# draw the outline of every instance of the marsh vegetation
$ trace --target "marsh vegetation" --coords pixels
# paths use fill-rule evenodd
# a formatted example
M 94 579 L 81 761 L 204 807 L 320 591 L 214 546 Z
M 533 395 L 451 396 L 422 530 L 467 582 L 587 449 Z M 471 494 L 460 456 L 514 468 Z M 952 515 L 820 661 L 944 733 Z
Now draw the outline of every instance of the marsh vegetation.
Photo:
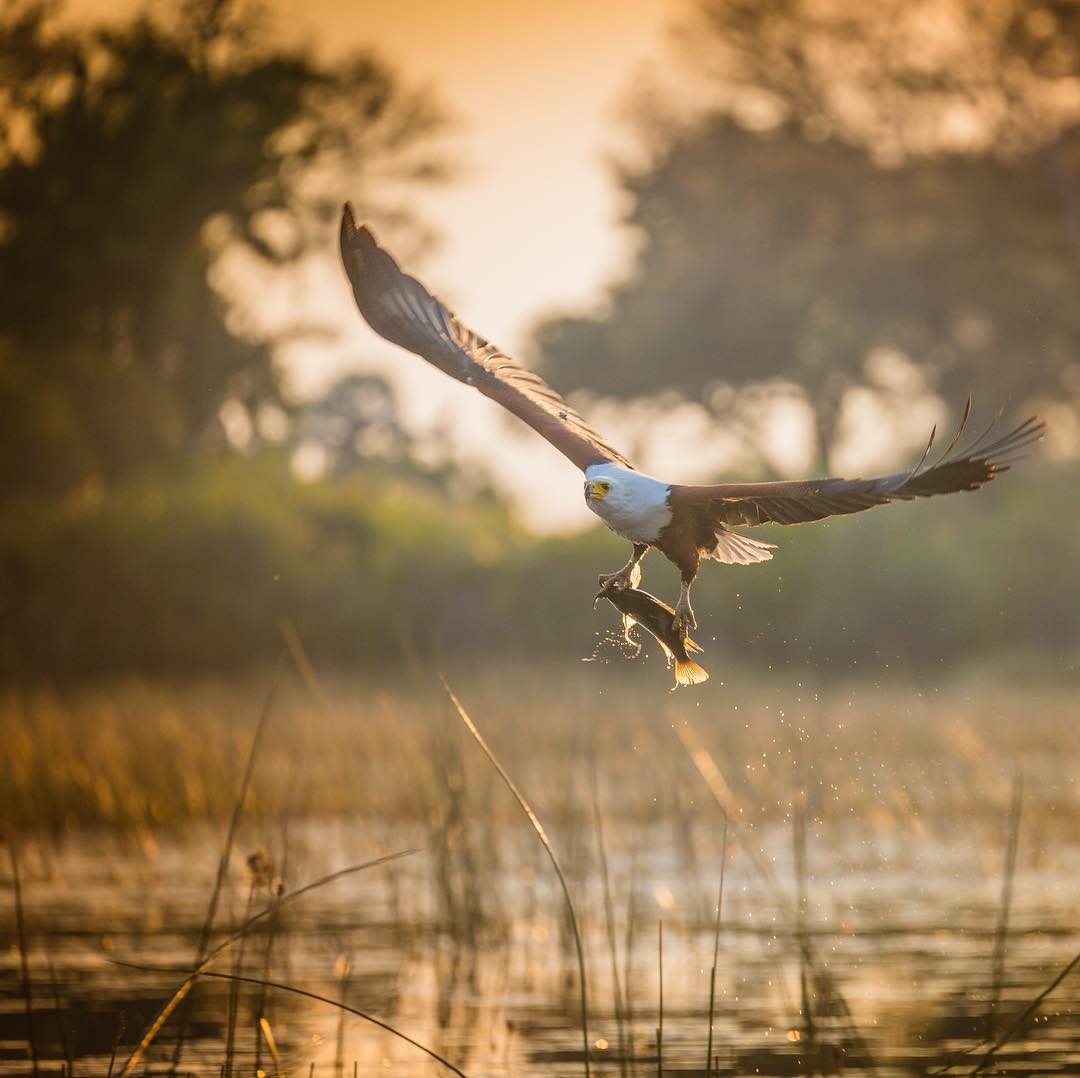
M 659 1016 L 657 934 L 663 920 L 663 1072 L 704 1074 L 718 885 L 726 863 L 716 965 L 712 1041 L 716 1073 L 922 1073 L 951 1064 L 966 1074 L 1080 948 L 1073 894 L 1080 849 L 1074 685 L 1011 687 L 985 674 L 925 685 L 718 674 L 710 694 L 661 690 L 649 666 L 607 664 L 560 668 L 448 669 L 445 673 L 494 752 L 541 819 L 568 881 L 586 956 L 591 1067 L 598 1073 L 656 1073 Z M 275 910 L 219 956 L 207 972 L 272 981 L 344 1003 L 405 1033 L 469 1074 L 581 1074 L 582 1062 L 578 965 L 565 900 L 536 834 L 436 682 L 420 665 L 391 679 L 302 675 L 283 669 L 266 712 L 272 671 L 177 686 L 134 680 L 78 690 L 10 693 L 3 704 L 4 820 L 18 836 L 24 944 L 34 1001 L 34 1050 L 42 1066 L 104 1073 L 116 1043 L 117 1069 L 196 958 L 281 896 L 340 868 L 414 851 L 333 881 Z M 388 1031 L 307 996 L 203 976 L 137 1065 L 202 1073 L 274 1068 L 259 1018 L 267 1020 L 283 1072 L 357 1067 L 359 1073 L 439 1073 L 440 1064 Z M 992 1062 L 1030 1073 L 1067 1072 L 1080 1052 L 1075 989 L 1067 979 L 1009 1037 Z M 4 978 L 12 988 L 3 1016 L 5 1072 L 30 1072 L 14 904 L 3 909 Z M 219 892 L 219 857 L 262 713 L 266 715 Z M 210 894 L 218 894 L 211 932 L 205 933 Z

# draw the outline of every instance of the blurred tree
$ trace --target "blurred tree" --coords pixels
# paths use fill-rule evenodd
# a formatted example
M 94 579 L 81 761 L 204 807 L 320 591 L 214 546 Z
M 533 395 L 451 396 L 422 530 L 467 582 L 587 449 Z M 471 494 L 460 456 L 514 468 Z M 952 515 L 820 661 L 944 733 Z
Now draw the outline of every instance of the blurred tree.
M 643 167 L 623 169 L 620 182 L 630 198 L 628 221 L 643 236 L 637 264 L 629 278 L 613 288 L 602 316 L 551 319 L 536 331 L 543 360 L 554 377 L 604 395 L 634 397 L 672 388 L 736 420 L 740 400 L 731 388 L 778 381 L 799 386 L 817 413 L 819 465 L 833 448 L 849 392 L 934 392 L 954 405 L 972 391 L 1019 408 L 1040 397 L 1080 404 L 1080 214 L 1080 127 L 1080 7 L 1009 4 L 979 5 L 966 1 L 876 5 L 706 0 L 684 46 L 709 92 L 694 122 L 673 125 L 642 106 L 652 156 Z
M 813 0 L 700 0 L 677 33 L 707 111 L 729 113 L 750 129 L 765 130 L 791 123 L 813 140 L 832 138 L 870 150 L 879 162 L 896 164 L 912 155 L 964 151 L 1013 155 L 1035 151 L 1051 143 L 1080 117 L 1080 6 L 1072 0 L 880 0 L 872 5 L 850 0 L 823 3 Z
M 299 417 L 293 434 L 298 450 L 318 449 L 328 478 L 340 479 L 371 465 L 373 461 L 407 470 L 411 467 L 411 439 L 399 422 L 398 407 L 392 386 L 381 377 L 357 373 L 346 375 L 334 382 L 322 396 L 307 405 Z
M 270 341 L 238 317 L 209 279 L 227 250 L 276 266 L 295 262 L 325 241 L 344 189 L 369 212 L 376 181 L 427 181 L 442 174 L 430 137 L 442 121 L 426 97 L 404 91 L 384 67 L 362 55 L 330 69 L 270 44 L 259 18 L 240 0 L 188 0 L 168 25 L 142 15 L 125 24 L 78 33 L 57 27 L 55 5 L 43 0 L 17 0 L 0 14 L 0 414 L 0 499 L 32 492 L 65 492 L 89 481 L 106 482 L 225 441 L 219 414 L 226 401 L 254 415 L 260 405 L 281 401 Z

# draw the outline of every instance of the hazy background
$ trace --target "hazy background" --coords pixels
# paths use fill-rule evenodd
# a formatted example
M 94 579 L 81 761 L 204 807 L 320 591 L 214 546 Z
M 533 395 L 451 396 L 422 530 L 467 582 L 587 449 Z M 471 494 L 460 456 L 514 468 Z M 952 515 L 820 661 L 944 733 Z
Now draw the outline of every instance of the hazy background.
M 187 969 L 255 909 L 269 916 L 215 967 L 303 986 L 384 1019 L 474 1074 L 581 1075 L 577 946 L 544 848 L 436 681 L 443 673 L 545 825 L 575 901 L 589 979 L 589 1050 L 598 1074 L 700 1073 L 710 1044 L 720 1073 L 924 1073 L 970 1067 L 996 1036 L 1009 1074 L 1073 1070 L 1080 1047 L 1078 930 L 1080 563 L 1080 7 L 1065 0 L 702 0 L 525 4 L 199 0 L 178 4 L 0 1 L 0 846 L 0 1075 L 116 1071 Z M 1039 412 L 1050 429 L 1032 457 L 982 491 L 756 535 L 780 544 L 772 562 L 748 568 L 707 565 L 694 594 L 708 683 L 676 693 L 656 649 L 629 656 L 613 608 L 591 609 L 597 573 L 621 566 L 627 549 L 585 509 L 577 470 L 490 402 L 374 336 L 355 312 L 336 249 L 344 199 L 473 326 L 552 379 L 639 466 L 672 481 L 869 472 L 913 466 L 935 422 L 947 441 L 973 393 L 972 436 Z M 267 1019 L 289 1073 L 442 1074 L 416 1048 L 311 999 L 203 978 L 149 1050 L 147 1074 L 265 1073 Z M 279 895 L 343 867 L 407 849 L 416 853 L 313 891 L 279 917 Z M 664 918 L 664 1061 L 657 1065 L 658 919 Z M 654 553 L 645 586 L 670 600 L 677 574 Z
M 1051 427 L 1039 456 L 983 493 L 770 535 L 782 548 L 766 567 L 706 571 L 700 609 L 724 649 L 773 661 L 927 663 L 1021 652 L 1063 674 L 1073 669 L 1078 629 L 1076 516 L 1080 317 L 1080 45 L 1073 5 L 935 0 L 912 4 L 686 2 L 571 5 L 235 3 L 44 5 L 18 0 L 0 21 L 0 405 L 0 641 L 6 674 L 82 675 L 120 669 L 219 668 L 266 658 L 287 615 L 318 650 L 351 664 L 394 653 L 402 632 L 440 646 L 588 655 L 600 619 L 587 606 L 595 573 L 621 563 L 622 549 L 583 508 L 575 470 L 489 403 L 375 337 L 356 315 L 336 257 L 336 218 L 343 198 L 472 325 L 541 370 L 644 468 L 671 480 L 869 472 L 913 462 L 935 422 L 948 428 L 974 393 L 975 426 L 1040 411 Z M 674 583 L 657 562 L 648 585 L 666 595 Z

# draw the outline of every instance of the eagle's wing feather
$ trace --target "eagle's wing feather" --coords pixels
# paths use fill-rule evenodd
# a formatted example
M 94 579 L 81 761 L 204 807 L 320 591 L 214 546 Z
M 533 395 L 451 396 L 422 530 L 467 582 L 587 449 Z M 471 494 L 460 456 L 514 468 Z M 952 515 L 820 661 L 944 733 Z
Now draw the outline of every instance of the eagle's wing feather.
M 372 328 L 383 337 L 415 353 L 458 380 L 471 385 L 523 420 L 582 470 L 594 464 L 612 461 L 628 468 L 633 466 L 589 427 L 582 417 L 538 375 L 516 363 L 465 325 L 414 277 L 404 273 L 390 254 L 380 247 L 367 227 L 357 227 L 350 206 L 345 205 L 341 226 L 341 254 L 359 309 Z
M 1045 424 L 1033 416 L 987 445 L 993 425 L 964 450 L 956 450 L 959 433 L 942 457 L 928 466 L 929 447 L 915 470 L 871 479 L 826 478 L 813 480 L 672 487 L 671 499 L 673 507 L 684 506 L 705 514 L 718 525 L 749 526 L 771 523 L 787 525 L 813 522 L 830 516 L 851 514 L 899 500 L 907 500 L 960 491 L 976 490 L 1010 467 L 1020 454 L 1043 436 Z

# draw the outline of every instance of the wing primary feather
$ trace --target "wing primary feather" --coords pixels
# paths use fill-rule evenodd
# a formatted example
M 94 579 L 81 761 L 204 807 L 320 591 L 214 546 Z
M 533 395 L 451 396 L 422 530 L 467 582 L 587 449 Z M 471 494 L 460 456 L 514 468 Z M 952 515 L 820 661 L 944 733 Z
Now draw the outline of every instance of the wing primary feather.
M 342 258 L 359 310 L 374 331 L 394 343 L 412 351 L 457 380 L 473 386 L 527 423 L 582 470 L 596 463 L 613 462 L 632 469 L 630 462 L 601 438 L 564 399 L 537 374 L 521 366 L 467 326 L 418 280 L 403 272 L 390 254 L 379 246 L 372 232 L 365 226 L 358 227 L 351 206 L 344 205 L 340 234 Z
M 995 417 L 993 421 L 963 450 L 958 454 L 962 457 L 970 457 L 976 454 L 997 424 L 999 417 Z
M 967 407 L 958 432 L 945 452 L 933 465 L 926 465 L 933 437 L 917 467 L 906 472 L 870 479 L 827 478 L 818 480 L 671 488 L 674 502 L 694 506 L 710 527 L 756 526 L 767 523 L 790 525 L 810 522 L 834 515 L 847 515 L 896 501 L 903 501 L 978 488 L 1009 469 L 1045 432 L 1045 423 L 1033 416 L 993 440 L 988 440 L 997 420 L 962 451 L 957 450 L 959 436 L 971 416 Z
M 921 457 L 916 465 L 911 470 L 908 474 L 908 480 L 919 473 L 926 461 L 934 444 L 937 432 L 937 424 L 932 427 L 927 444 Z M 944 458 L 948 451 L 946 451 L 939 460 Z
M 971 415 L 973 404 L 973 399 L 970 394 L 966 400 L 964 409 L 957 429 L 952 439 L 933 466 L 935 466 L 945 460 L 948 456 L 955 448 L 960 440 L 967 425 Z

